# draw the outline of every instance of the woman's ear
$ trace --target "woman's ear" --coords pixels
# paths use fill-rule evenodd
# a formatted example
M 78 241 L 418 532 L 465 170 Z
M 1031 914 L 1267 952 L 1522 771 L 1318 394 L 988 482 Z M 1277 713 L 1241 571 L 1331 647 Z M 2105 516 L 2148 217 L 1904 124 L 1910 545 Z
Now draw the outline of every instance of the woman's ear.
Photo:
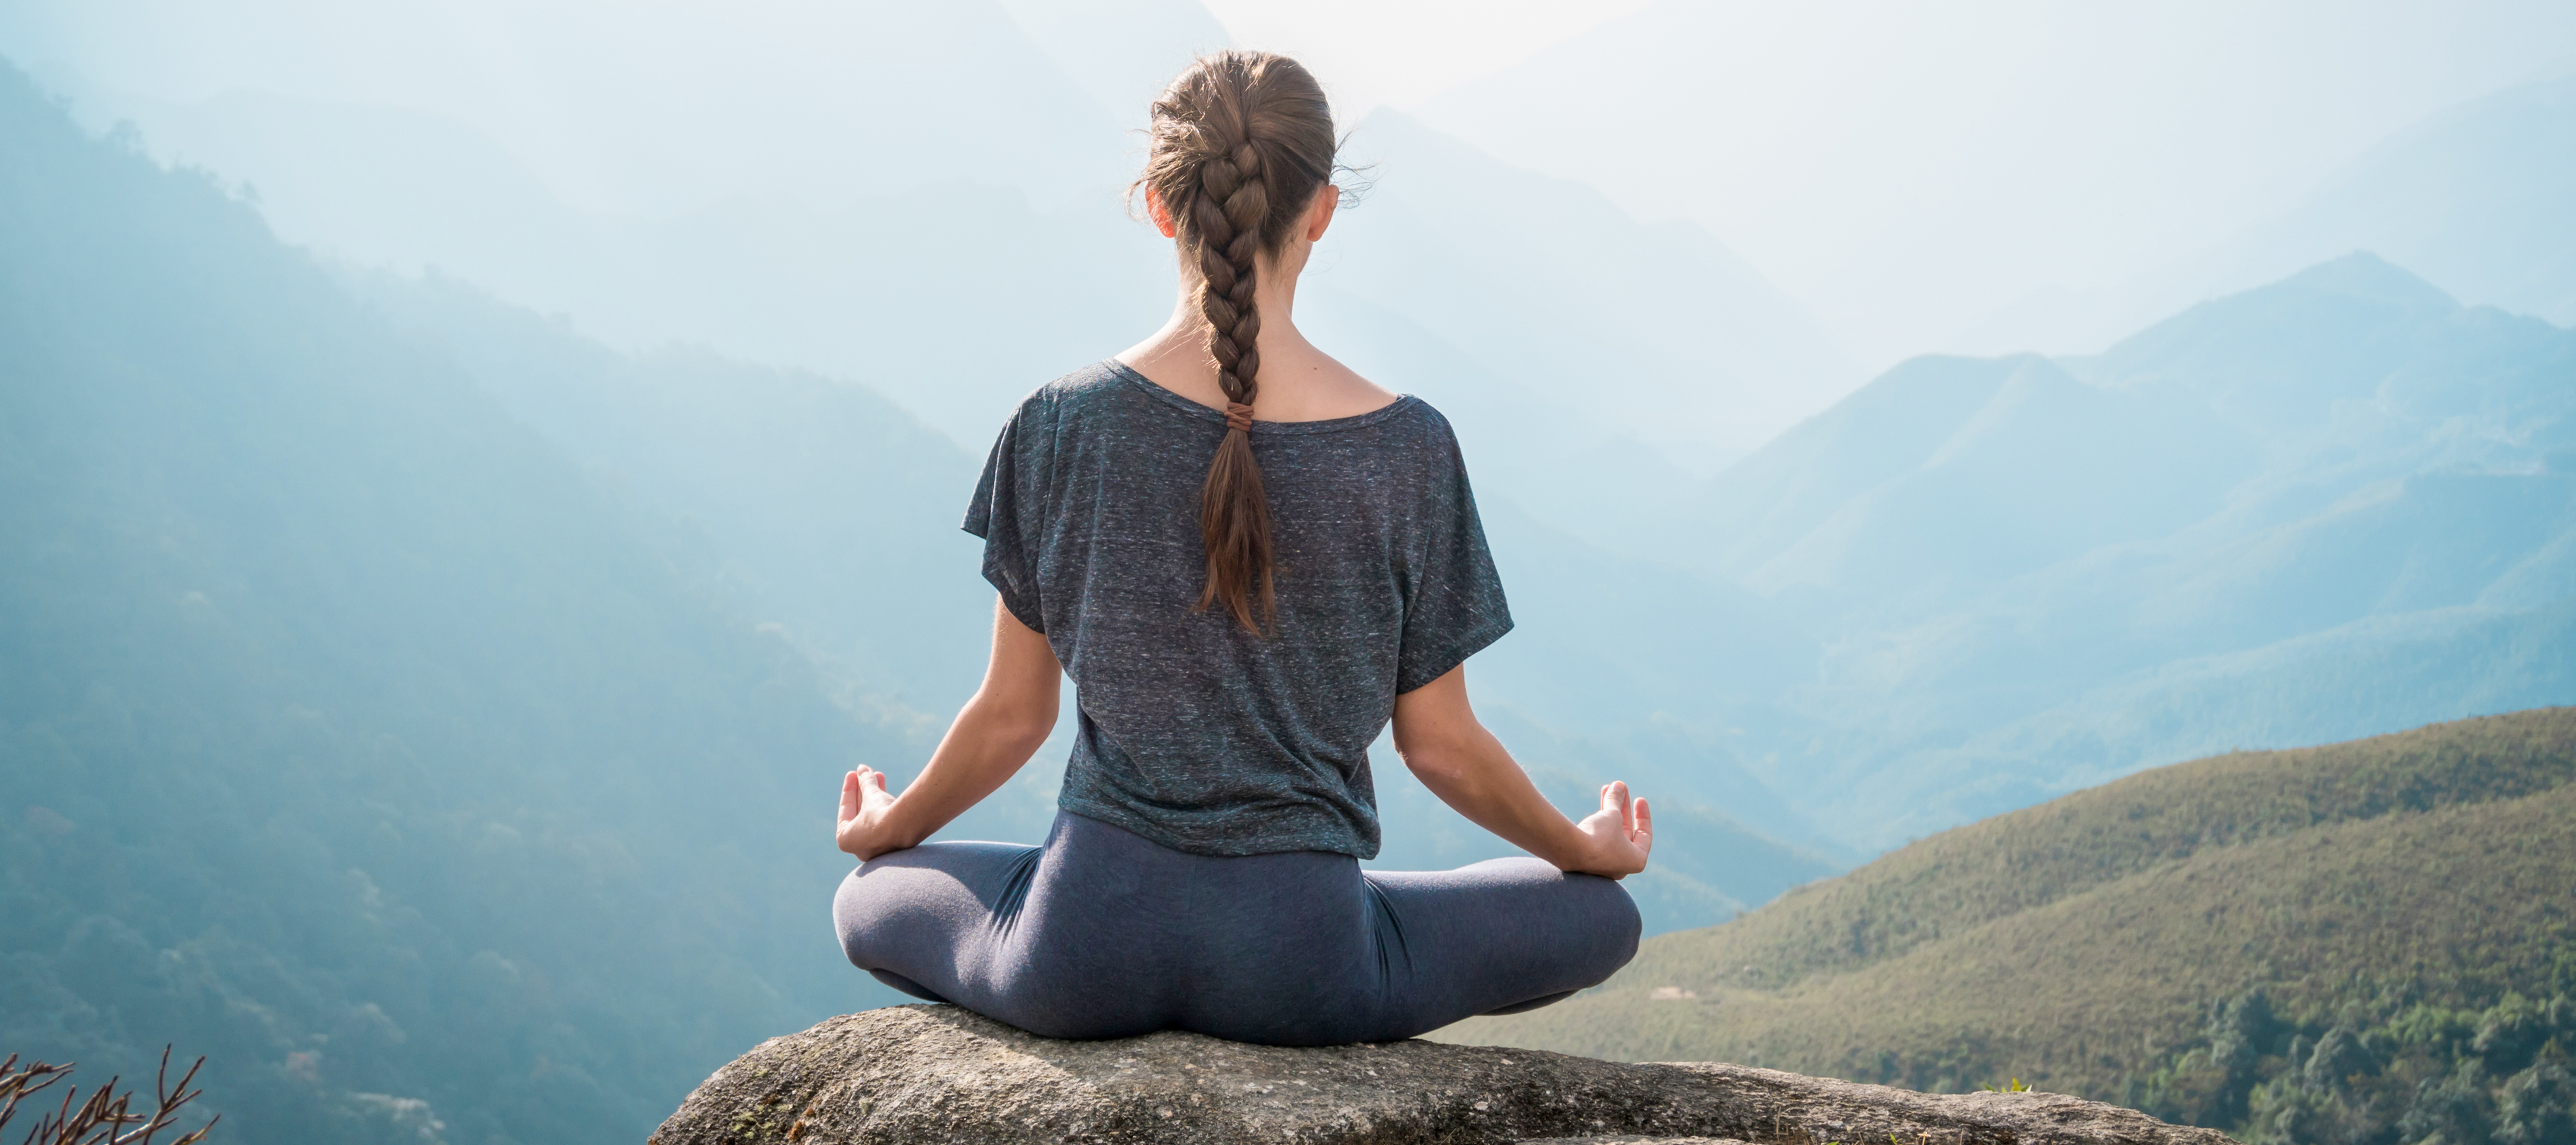
M 1338 207 L 1341 192 L 1337 186 L 1327 183 L 1317 191 L 1317 201 L 1310 210 L 1305 233 L 1306 239 L 1310 244 L 1320 240 L 1326 231 Z
M 1145 190 L 1145 203 L 1149 216 L 1163 237 L 1172 238 L 1176 236 L 1176 229 L 1170 212 L 1155 188 L 1148 186 Z

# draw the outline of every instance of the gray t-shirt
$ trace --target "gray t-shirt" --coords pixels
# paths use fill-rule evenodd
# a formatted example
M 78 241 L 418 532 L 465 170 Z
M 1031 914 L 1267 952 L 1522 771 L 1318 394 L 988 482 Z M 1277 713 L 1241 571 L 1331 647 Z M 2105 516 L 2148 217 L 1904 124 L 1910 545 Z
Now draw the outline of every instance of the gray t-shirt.
M 1366 749 L 1391 719 L 1395 697 L 1438 678 L 1507 632 L 1512 625 L 1451 426 L 1430 405 L 1409 396 L 1367 414 L 1325 421 L 1253 424 L 1251 439 L 1273 519 L 1278 619 L 1269 638 L 1248 634 L 1221 605 L 1196 611 L 1206 572 L 1197 514 L 1207 469 L 1225 430 L 1224 418 L 1111 360 L 1042 386 L 1019 406 L 997 440 L 962 527 L 986 540 L 984 572 L 1014 616 L 1046 637 L 1078 689 L 1079 732 L 1058 803 L 1064 810 L 1113 824 L 1174 849 L 1212 856 L 1319 850 L 1373 858 L 1381 840 Z

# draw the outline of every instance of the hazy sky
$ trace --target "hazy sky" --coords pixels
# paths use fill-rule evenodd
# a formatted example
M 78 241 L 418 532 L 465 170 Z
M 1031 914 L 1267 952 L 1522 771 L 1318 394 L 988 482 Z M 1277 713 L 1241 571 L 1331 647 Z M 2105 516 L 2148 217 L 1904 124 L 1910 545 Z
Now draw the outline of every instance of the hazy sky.
M 1525 60 L 1540 50 L 1603 23 L 1648 6 L 1651 0 L 1598 0 L 1590 3 L 1536 0 L 1207 0 L 1206 6 L 1239 43 L 1294 54 L 1330 80 L 1338 112 L 1356 118 L 1384 103 L 1410 108 L 1435 95 Z
M 1236 43 L 1296 53 L 1324 78 L 1346 123 L 1391 104 L 1523 167 L 1595 185 L 1645 221 L 1682 217 L 1708 228 L 1812 309 L 1874 367 L 1920 352 L 2088 351 L 2232 282 L 2225 272 L 2237 252 L 2343 166 L 2392 134 L 2462 101 L 2576 66 L 2576 3 L 2559 0 L 2177 0 L 2149 5 L 2053 0 L 1818 0 L 1620 0 L 1592 5 L 1520 0 L 1209 0 L 1206 7 Z M 1081 0 L 1152 20 L 1151 0 Z
M 1095 200 L 1128 169 L 1145 98 L 1190 52 L 1219 40 L 1298 53 L 1324 78 L 1347 124 L 1395 106 L 1516 166 L 1596 187 L 1641 221 L 1694 221 L 1809 308 L 1871 368 L 1920 352 L 2084 351 L 2190 301 L 2226 253 L 2378 141 L 2458 102 L 2576 64 L 2576 2 L 2560 0 L 2169 0 L 2151 5 L 2039 0 L 1606 0 L 1018 0 L 941 4 L 757 0 L 0 0 L 0 47 L 47 74 L 154 100 L 199 102 L 240 88 L 435 114 L 496 140 L 567 203 L 625 216 L 677 213 L 732 195 L 795 197 L 820 210 L 939 179 L 1014 183 L 1047 208 Z
M 1811 306 L 1878 365 L 1921 351 L 2087 350 L 2189 298 L 2196 261 L 2213 261 L 2372 144 L 2446 106 L 2576 64 L 2576 4 L 2563 0 L 2175 0 L 2152 4 L 2071 3 L 2064 0 L 1817 0 L 1663 0 L 1650 4 L 1288 3 L 1230 0 L 1210 6 L 1240 40 L 1307 51 L 1348 104 L 1394 103 L 1521 166 L 1594 184 L 1646 220 L 1683 216 L 1702 224 Z

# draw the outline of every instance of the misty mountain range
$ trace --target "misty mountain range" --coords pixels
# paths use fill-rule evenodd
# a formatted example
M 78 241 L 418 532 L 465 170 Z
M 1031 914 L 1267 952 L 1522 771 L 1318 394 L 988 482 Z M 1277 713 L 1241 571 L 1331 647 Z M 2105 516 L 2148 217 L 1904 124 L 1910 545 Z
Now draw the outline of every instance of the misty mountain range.
M 2294 744 L 2563 701 L 2576 687 L 2576 563 L 2576 334 L 2542 320 L 2460 305 L 2410 274 L 2370 255 L 2350 255 L 2266 287 L 2201 305 L 2089 359 L 1919 359 L 1886 375 L 1709 483 L 1684 562 L 1717 569 L 1809 625 L 1815 659 L 1782 665 L 1773 750 L 1756 770 L 1802 809 L 1880 824 L 1873 841 L 1928 832 L 2158 763 L 2244 746 Z
M 2463 540 L 2425 498 L 2548 498 L 2564 349 L 2552 325 L 2459 306 L 2392 263 L 2355 257 L 2186 312 L 2094 358 L 1917 359 L 1774 436 L 1851 375 L 1851 361 L 1798 305 L 1692 223 L 1640 224 L 1586 186 L 1520 171 L 1397 112 L 1377 112 L 1352 137 L 1364 197 L 1319 252 L 1300 317 L 1348 362 L 1449 411 L 1473 457 L 1522 628 L 1477 664 L 1477 693 L 1531 745 L 1566 744 L 1569 786 L 1625 773 L 1831 861 L 2150 764 L 2221 748 L 2327 740 L 2564 696 L 2546 611 L 2558 598 L 2555 510 L 2543 504 Z M 514 414 L 651 511 L 695 523 L 741 605 L 826 668 L 845 705 L 919 740 L 969 691 L 982 614 L 954 507 L 985 433 L 1031 383 L 1113 350 L 1157 320 L 1170 288 L 1161 248 L 1115 211 L 1114 179 L 1065 155 L 1068 137 L 1118 147 L 1115 113 L 992 123 L 1003 136 L 1047 139 L 1004 179 L 972 157 L 823 205 L 726 191 L 727 172 L 698 175 L 698 205 L 656 217 L 568 203 L 510 147 L 455 119 L 391 106 L 235 88 L 188 105 L 134 97 L 60 67 L 80 113 L 133 116 L 153 154 L 201 164 L 254 200 L 279 233 L 343 263 L 342 281 L 452 355 Z M 2565 78 L 2512 88 L 2422 123 L 2361 158 L 2229 263 L 2230 273 L 2377 244 L 2545 311 L 2575 273 L 2553 212 L 2575 119 Z M 1216 32 L 1190 4 L 1146 3 L 1090 33 L 1128 46 L 1093 53 L 1072 30 L 1032 37 L 999 11 L 943 13 L 934 51 L 886 74 L 934 76 L 974 35 L 1007 39 L 1033 99 L 1090 106 L 1136 90 Z M 2451 668 L 2389 671 L 2403 702 L 2228 702 L 2223 693 L 2438 645 Z M 2369 587 L 2421 575 L 2411 554 L 2468 545 L 2440 590 Z M 53 59 L 122 59 L 39 23 Z M 586 145 L 600 171 L 648 162 L 613 137 Z M 2415 395 L 2396 378 L 2468 371 L 2456 393 Z M 896 147 L 875 125 L 823 117 L 810 123 Z M 1743 896 L 1701 886 L 1686 899 L 1726 910 Z M 2345 562 L 2289 554 L 2357 544 Z
M 2256 5 L 2190 0 L 2150 7 L 2070 8 L 2011 0 L 1976 0 L 1934 8 L 1888 0 L 1778 8 L 1709 0 L 1659 0 L 1410 108 L 1423 121 L 1520 167 L 1589 181 L 1641 218 L 1690 218 L 1711 229 L 1823 317 L 1873 373 L 1923 351 L 2088 353 L 2204 298 L 2249 288 L 2356 249 L 2375 250 L 2465 301 L 2551 317 L 2489 273 L 2531 255 L 2493 248 L 2449 260 L 2412 241 L 2425 228 L 2539 241 L 2564 229 L 2547 188 L 2566 179 L 2567 154 L 2530 115 L 2471 149 L 2400 156 L 2414 142 L 2464 138 L 2462 122 L 2525 100 L 2515 88 L 2576 75 L 2576 9 L 2546 0 L 2498 0 L 2478 5 L 2282 0 Z M 2361 196 L 2400 211 L 2336 214 L 2333 186 L 2376 185 Z M 2400 187 L 2425 193 L 2400 205 Z
M 424 350 L 206 181 L 82 133 L 14 73 L 0 73 L 0 572 L 0 920 L 0 1038 L 16 1052 L 136 1080 L 165 1042 L 207 1057 L 208 1103 L 243 1140 L 388 1142 L 637 1139 L 724 1055 L 814 1014 L 885 1000 L 834 958 L 818 909 L 842 871 L 809 858 L 825 822 L 819 787 L 845 760 L 902 753 L 902 741 L 833 703 L 806 655 L 722 605 L 723 563 L 686 527 L 626 499 L 511 415 L 444 356 Z
M 0 82 L 0 494 L 1 770 L 10 909 L 0 1027 L 13 1045 L 129 1065 L 167 1039 L 216 1056 L 214 1104 L 291 1140 L 463 1140 L 635 1137 L 705 1071 L 759 1037 L 890 996 L 837 962 L 819 921 L 840 858 L 822 847 L 823 799 L 849 762 L 912 771 L 976 679 L 990 599 L 958 520 L 990 428 L 1026 389 L 1150 330 L 1171 300 L 1165 250 L 1115 209 L 1117 117 L 1087 111 L 1131 73 L 1059 71 L 997 7 L 931 13 L 945 44 L 1000 37 L 1062 107 L 997 129 L 957 168 L 880 186 L 848 179 L 832 203 L 735 193 L 719 173 L 672 173 L 667 203 L 572 201 L 579 172 L 531 171 L 522 140 L 391 105 L 244 90 L 161 104 L 52 67 L 94 136 L 14 75 Z M 2169 313 L 2094 356 L 1918 357 L 1867 381 L 1817 320 L 1694 223 L 1640 223 L 1590 187 L 1517 169 L 1397 112 L 1370 117 L 1352 143 L 1375 186 L 1320 249 L 1300 324 L 1366 374 L 1437 403 L 1459 427 L 1520 628 L 1470 669 L 1480 711 L 1562 805 L 1616 776 L 1663 800 L 1656 869 L 1632 884 L 1655 932 L 1709 924 L 1906 839 L 2215 749 L 2321 743 L 2465 715 L 2576 701 L 2576 332 L 2576 252 L 2561 214 L 2576 108 L 2558 80 L 2503 91 L 2389 140 L 2225 265 L 2266 278 Z M 1504 852 L 1378 753 L 1389 867 L 1448 866 Z M 1061 741 L 949 836 L 1032 839 L 1050 815 Z M 744 148 L 818 144 L 798 131 L 872 129 L 830 117 L 747 136 Z M 1010 183 L 1015 156 L 1090 198 Z M 638 162 L 601 140 L 590 179 Z M 937 51 L 887 74 L 954 67 Z
M 133 1076 L 163 1041 L 209 1056 L 207 1107 L 256 1140 L 372 1142 L 632 1139 L 715 1064 L 773 1031 L 896 998 L 839 960 L 821 920 L 845 861 L 822 844 L 832 780 L 849 763 L 917 761 L 972 674 L 987 604 L 953 505 L 974 458 L 863 387 L 689 352 L 628 357 L 458 283 L 328 269 L 273 240 L 256 211 L 197 173 L 162 170 L 124 140 L 88 138 L 18 76 L 0 83 L 0 454 L 7 546 L 0 548 L 0 770 L 12 812 L 0 821 L 8 922 L 0 943 L 0 1038 L 23 1052 Z M 1717 918 L 1832 870 L 1821 857 L 1677 799 L 1666 818 L 1680 838 L 1637 892 L 1662 929 Z M 1405 826 L 1380 862 L 1415 867 L 1465 862 L 1497 847 L 1389 769 L 1383 813 Z M 1634 744 L 1596 744 L 1496 713 L 1552 796 L 1579 804 L 1588 770 Z M 1053 770 L 1041 762 L 957 831 L 1029 839 L 1052 813 Z M 1730 810 L 1779 805 L 1747 779 Z

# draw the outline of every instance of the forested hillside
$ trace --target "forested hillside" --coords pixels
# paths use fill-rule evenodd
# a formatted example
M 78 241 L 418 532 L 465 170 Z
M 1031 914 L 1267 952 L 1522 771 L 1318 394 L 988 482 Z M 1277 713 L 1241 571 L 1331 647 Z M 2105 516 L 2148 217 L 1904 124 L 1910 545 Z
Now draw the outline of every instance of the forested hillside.
M 201 1080 L 232 1141 L 635 1141 L 714 1066 L 762 1038 L 884 996 L 840 962 L 824 918 L 843 865 L 825 841 L 834 776 L 851 762 L 894 757 L 897 743 L 832 702 L 804 654 L 723 604 L 703 535 L 615 500 L 448 361 L 382 320 L 200 175 L 165 172 L 124 143 L 88 139 L 13 72 L 0 72 L 0 799 L 0 1040 L 9 1050 L 136 1078 L 165 1041 L 210 1059 Z
M 2158 769 L 1929 838 L 1719 927 L 1656 938 L 1606 987 L 1549 1010 L 1452 1026 L 1443 1037 L 1643 1060 L 1726 1060 L 1946 1091 L 2020 1080 L 2286 1145 L 2485 1141 L 2556 1145 L 2575 1131 L 2566 1068 L 2576 1030 L 2576 709 L 2558 708 L 2466 721 L 2330 747 L 2222 756 Z

